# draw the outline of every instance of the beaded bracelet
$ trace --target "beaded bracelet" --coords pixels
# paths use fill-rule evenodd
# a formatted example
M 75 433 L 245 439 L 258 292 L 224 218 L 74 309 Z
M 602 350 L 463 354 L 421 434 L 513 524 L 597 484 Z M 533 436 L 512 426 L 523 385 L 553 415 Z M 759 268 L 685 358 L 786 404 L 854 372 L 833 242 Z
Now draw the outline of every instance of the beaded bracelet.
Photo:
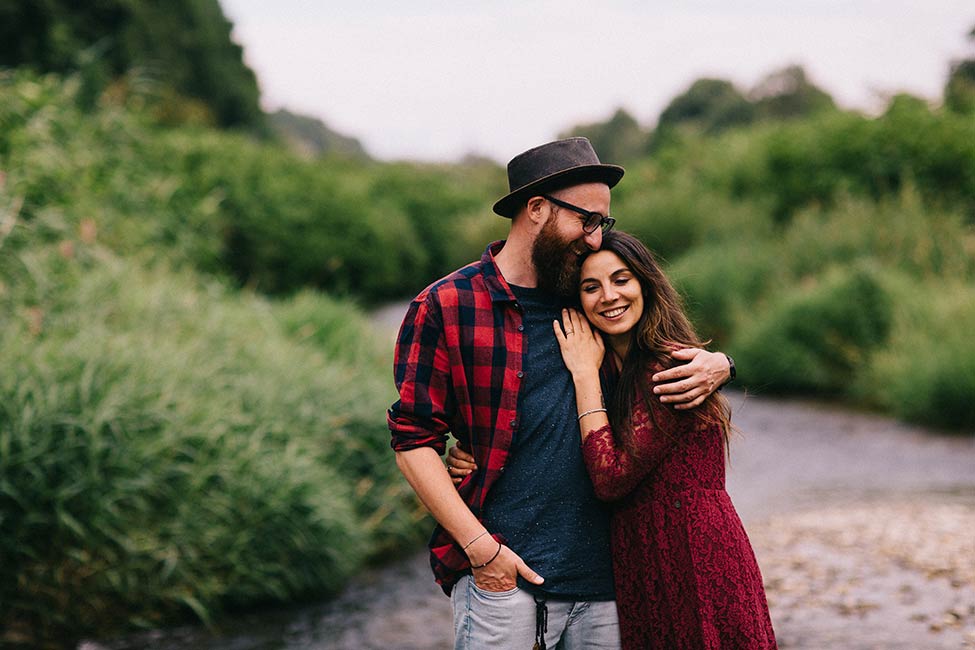
M 485 567 L 495 560 L 501 552 L 502 545 L 499 541 L 499 547 L 494 556 L 486 562 L 482 564 L 475 566 L 471 566 L 472 569 L 480 569 Z
M 607 408 L 598 408 L 594 409 L 588 410 L 578 415 L 577 421 L 581 421 L 582 418 L 588 415 L 599 412 L 607 412 Z

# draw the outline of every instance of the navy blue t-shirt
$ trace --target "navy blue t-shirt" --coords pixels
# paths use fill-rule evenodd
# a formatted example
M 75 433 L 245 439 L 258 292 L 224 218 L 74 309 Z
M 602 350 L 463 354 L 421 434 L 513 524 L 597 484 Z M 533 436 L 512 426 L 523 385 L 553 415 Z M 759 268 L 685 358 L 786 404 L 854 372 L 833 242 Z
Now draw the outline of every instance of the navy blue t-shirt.
M 523 309 L 527 353 L 523 367 L 524 375 L 518 406 L 520 426 L 516 429 L 504 471 L 489 493 L 484 508 L 484 523 L 490 531 L 503 534 L 511 547 L 529 566 L 546 579 L 542 586 L 534 586 L 519 579 L 519 587 L 560 600 L 613 600 L 614 596 L 609 527 L 609 506 L 597 499 L 583 461 L 572 378 L 564 364 L 553 330 L 553 320 L 561 320 L 562 300 L 540 289 L 511 286 Z

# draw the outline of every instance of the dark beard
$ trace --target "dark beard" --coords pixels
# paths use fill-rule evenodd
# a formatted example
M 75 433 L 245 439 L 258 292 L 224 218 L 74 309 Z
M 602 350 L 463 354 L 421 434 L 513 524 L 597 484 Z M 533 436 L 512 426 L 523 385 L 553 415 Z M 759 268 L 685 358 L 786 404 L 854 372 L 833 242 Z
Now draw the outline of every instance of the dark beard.
M 539 288 L 564 297 L 571 297 L 577 290 L 580 267 L 577 256 L 569 254 L 571 243 L 559 239 L 551 219 L 542 229 L 532 246 L 531 255 Z

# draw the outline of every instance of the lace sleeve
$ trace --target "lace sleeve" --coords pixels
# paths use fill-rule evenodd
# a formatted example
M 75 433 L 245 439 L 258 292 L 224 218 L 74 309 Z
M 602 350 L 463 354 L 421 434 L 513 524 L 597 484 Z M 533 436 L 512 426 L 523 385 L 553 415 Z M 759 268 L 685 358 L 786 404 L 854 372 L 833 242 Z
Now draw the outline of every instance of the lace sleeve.
M 673 447 L 676 436 L 676 427 L 669 434 L 659 431 L 649 411 L 647 403 L 641 396 L 634 402 L 633 427 L 636 444 L 640 452 L 638 460 L 634 458 L 618 443 L 609 424 L 590 432 L 583 445 L 583 456 L 598 498 L 605 500 L 617 500 L 626 496 L 662 461 Z M 663 422 L 671 423 L 672 418 L 657 418 Z

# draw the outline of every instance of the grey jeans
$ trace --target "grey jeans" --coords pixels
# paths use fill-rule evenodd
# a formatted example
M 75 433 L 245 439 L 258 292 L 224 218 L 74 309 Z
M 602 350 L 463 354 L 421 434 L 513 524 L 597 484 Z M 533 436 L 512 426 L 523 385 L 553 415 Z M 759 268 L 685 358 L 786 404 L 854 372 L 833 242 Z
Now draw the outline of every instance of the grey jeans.
M 536 604 L 531 594 L 518 588 L 503 592 L 490 592 L 477 587 L 469 575 L 461 578 L 451 592 L 455 637 L 455 650 L 497 649 L 502 650 L 531 650 L 535 642 L 536 624 Z M 615 601 L 570 602 L 549 600 L 547 604 L 548 620 L 545 638 L 548 650 L 615 649 L 620 649 L 619 626 Z

